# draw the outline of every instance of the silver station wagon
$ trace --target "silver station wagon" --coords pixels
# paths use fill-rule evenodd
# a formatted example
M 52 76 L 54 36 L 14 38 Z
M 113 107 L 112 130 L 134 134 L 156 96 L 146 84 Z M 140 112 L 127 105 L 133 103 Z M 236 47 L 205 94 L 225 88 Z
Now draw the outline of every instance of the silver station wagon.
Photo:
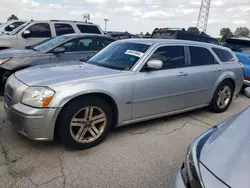
M 8 79 L 5 89 L 4 101 L 5 109 L 10 120 L 18 132 L 33 140 L 53 140 L 57 135 L 66 147 L 74 149 L 84 149 L 97 145 L 106 137 L 111 127 L 116 127 L 188 111 L 208 106 L 216 113 L 225 111 L 231 103 L 234 94 L 239 92 L 243 83 L 243 68 L 231 50 L 217 45 L 188 41 L 156 39 L 128 39 L 115 42 L 109 45 L 94 56 L 85 63 L 79 61 L 62 63 L 55 65 L 47 65 L 35 67 L 16 72 Z

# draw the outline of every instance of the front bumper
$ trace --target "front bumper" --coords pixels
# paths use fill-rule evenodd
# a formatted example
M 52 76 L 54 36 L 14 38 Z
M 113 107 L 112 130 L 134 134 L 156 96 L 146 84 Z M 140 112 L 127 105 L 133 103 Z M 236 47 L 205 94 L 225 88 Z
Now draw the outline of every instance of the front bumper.
M 56 122 L 56 119 L 60 111 L 60 108 L 53 108 L 39 109 L 27 106 L 20 103 L 18 103 L 10 107 L 8 107 L 5 100 L 4 105 L 5 111 L 9 120 L 10 120 L 16 130 L 23 135 L 28 138 L 32 140 L 53 140 L 54 138 L 54 130 Z
M 172 188 L 187 188 L 189 187 L 185 179 L 184 178 L 186 177 L 182 176 L 186 173 L 185 170 L 185 165 L 183 162 L 181 169 L 179 169 L 177 174 L 176 177 L 175 177 L 173 182 L 171 186 L 169 187 Z

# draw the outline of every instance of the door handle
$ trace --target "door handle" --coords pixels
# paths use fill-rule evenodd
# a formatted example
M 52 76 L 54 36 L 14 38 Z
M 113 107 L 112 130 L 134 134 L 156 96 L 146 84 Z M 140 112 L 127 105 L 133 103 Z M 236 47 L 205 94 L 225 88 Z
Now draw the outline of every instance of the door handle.
M 186 72 L 180 72 L 179 71 L 178 76 L 187 76 L 189 74 Z

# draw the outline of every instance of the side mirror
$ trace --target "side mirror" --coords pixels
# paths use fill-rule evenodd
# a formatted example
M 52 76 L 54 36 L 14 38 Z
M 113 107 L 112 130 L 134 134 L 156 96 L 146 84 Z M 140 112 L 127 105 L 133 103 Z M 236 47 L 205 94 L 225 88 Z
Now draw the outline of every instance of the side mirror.
M 245 93 L 248 98 L 250 98 L 250 87 L 246 87 L 248 88 L 245 88 Z
M 25 30 L 22 34 L 23 39 L 24 38 L 26 38 L 30 37 L 30 33 L 31 34 L 29 30 Z
M 147 63 L 147 68 L 157 70 L 161 69 L 163 65 L 163 62 L 160 60 L 149 60 Z
M 52 52 L 55 54 L 65 53 L 66 51 L 66 49 L 62 47 L 59 47 L 55 48 Z

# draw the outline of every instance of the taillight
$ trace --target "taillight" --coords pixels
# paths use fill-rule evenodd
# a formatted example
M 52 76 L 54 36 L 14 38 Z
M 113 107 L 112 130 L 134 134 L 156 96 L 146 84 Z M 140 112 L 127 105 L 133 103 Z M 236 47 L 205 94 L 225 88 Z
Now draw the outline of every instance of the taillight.
M 249 76 L 245 76 L 244 79 L 250 81 L 250 77 Z

